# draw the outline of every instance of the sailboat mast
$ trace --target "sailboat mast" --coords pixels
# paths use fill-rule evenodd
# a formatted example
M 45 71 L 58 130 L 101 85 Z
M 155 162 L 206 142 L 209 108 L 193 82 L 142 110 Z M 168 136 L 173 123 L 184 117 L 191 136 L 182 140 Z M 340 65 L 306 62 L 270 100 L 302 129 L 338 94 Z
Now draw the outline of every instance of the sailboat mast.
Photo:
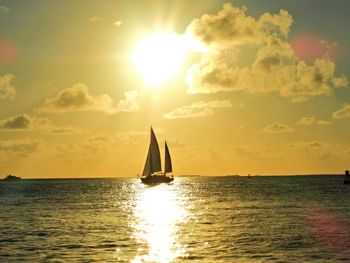
M 151 125 L 150 132 L 150 136 L 149 151 L 149 171 L 148 175 L 154 174 L 153 173 L 152 157 L 152 138 L 153 140 L 152 136 L 154 133 Z

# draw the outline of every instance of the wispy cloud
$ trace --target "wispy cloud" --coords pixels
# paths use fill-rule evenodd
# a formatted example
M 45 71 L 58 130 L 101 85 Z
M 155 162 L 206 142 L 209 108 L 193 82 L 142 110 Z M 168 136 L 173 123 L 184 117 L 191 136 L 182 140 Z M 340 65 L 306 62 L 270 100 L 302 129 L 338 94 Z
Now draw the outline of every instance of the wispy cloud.
M 125 146 L 125 145 L 129 146 L 137 143 L 130 134 L 120 132 L 115 134 L 111 134 L 106 132 L 98 132 L 100 133 L 93 134 L 82 140 L 74 143 L 64 144 L 60 145 L 56 147 L 56 151 L 58 156 L 65 159 L 78 159 L 80 158 L 85 159 L 98 158 L 102 157 L 105 158 L 109 158 L 113 152 L 117 149 L 122 145 Z
M 135 111 L 139 109 L 137 98 L 138 94 L 137 91 L 128 91 L 123 94 L 125 98 L 120 101 L 117 106 L 114 106 L 113 100 L 109 95 L 105 94 L 100 95 L 96 96 L 90 95 L 88 88 L 85 84 L 79 83 L 67 88 L 62 90 L 55 96 L 47 99 L 42 105 L 38 111 L 45 112 L 54 113 L 74 111 L 99 111 L 109 113 L 114 113 L 122 111 Z
M 96 153 L 99 152 L 106 152 L 106 151 L 111 149 L 112 148 L 111 144 L 115 142 L 116 140 L 114 137 L 109 134 L 105 133 L 97 133 L 87 138 L 86 142 L 82 145 L 83 148 L 94 152 Z
M 8 7 L 3 5 L 0 5 L 0 13 L 7 13 L 11 11 L 12 10 Z
M 127 112 L 138 111 L 139 109 L 139 104 L 137 100 L 138 94 L 138 92 L 134 90 L 129 90 L 131 91 L 126 91 L 124 94 L 124 99 L 120 100 L 117 106 L 117 111 Z
M 272 133 L 290 132 L 293 132 L 293 129 L 287 125 L 282 123 L 274 122 L 274 123 L 267 125 L 263 130 L 263 132 Z
M 43 132 L 45 132 L 58 135 L 73 134 L 81 133 L 83 132 L 82 129 L 76 127 L 70 126 L 64 126 L 54 125 L 52 124 L 45 127 L 44 126 Z
M 23 139 L 21 140 L 1 140 L 0 143 L 0 152 L 5 152 L 8 154 L 13 154 L 17 156 L 24 157 L 25 157 L 37 151 L 39 147 L 40 141 L 36 140 L 27 139 Z
M 240 146 L 235 146 L 234 145 L 233 150 L 237 156 L 255 157 L 261 154 L 255 145 L 238 145 Z
M 104 22 L 104 19 L 102 17 L 98 16 L 93 16 L 89 18 L 89 22 L 94 23 L 100 23 Z
M 209 116 L 213 114 L 213 108 L 229 108 L 233 107 L 231 101 L 227 100 L 214 100 L 216 101 L 202 102 L 202 101 L 191 104 L 193 105 L 187 106 L 183 106 L 176 109 L 175 110 L 163 115 L 164 118 L 169 119 L 191 118 L 202 117 Z
M 312 116 L 306 116 L 308 117 L 303 117 L 298 121 L 297 122 L 298 125 L 310 126 L 313 125 L 331 125 L 332 123 L 332 122 L 324 120 L 318 120 L 316 117 Z
M 16 90 L 12 83 L 12 81 L 15 77 L 14 75 L 10 74 L 6 74 L 4 75 L 0 75 L 0 99 L 8 99 L 12 100 L 15 98 Z
M 346 103 L 344 104 L 343 104 L 342 108 L 332 113 L 333 118 L 337 119 L 350 118 L 350 103 Z
M 178 140 L 167 140 L 167 144 L 172 148 L 182 148 L 186 146 L 186 143 L 182 141 Z
M 330 153 L 330 145 L 316 141 L 298 141 L 300 142 L 289 143 L 291 144 L 287 144 L 283 147 L 289 150 L 300 151 L 302 151 L 306 156 L 318 159 L 324 160 L 329 158 L 331 154 Z

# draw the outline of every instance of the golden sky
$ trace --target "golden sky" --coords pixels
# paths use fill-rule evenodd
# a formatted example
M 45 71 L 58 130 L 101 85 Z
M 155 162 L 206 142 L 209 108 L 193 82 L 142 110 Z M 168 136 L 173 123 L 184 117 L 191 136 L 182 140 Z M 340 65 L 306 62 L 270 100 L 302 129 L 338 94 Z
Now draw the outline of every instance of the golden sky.
M 167 140 L 173 160 L 174 174 L 226 175 L 231 174 L 264 174 L 268 175 L 295 174 L 340 173 L 349 168 L 350 146 L 350 103 L 348 86 L 350 37 L 347 28 L 349 18 L 346 13 L 350 4 L 345 1 L 269 1 L 248 0 L 234 1 L 155 1 L 42 1 L 0 1 L 0 176 L 10 173 L 26 178 L 83 177 L 133 177 L 142 170 L 149 140 L 149 127 L 153 126 L 163 153 L 163 142 Z

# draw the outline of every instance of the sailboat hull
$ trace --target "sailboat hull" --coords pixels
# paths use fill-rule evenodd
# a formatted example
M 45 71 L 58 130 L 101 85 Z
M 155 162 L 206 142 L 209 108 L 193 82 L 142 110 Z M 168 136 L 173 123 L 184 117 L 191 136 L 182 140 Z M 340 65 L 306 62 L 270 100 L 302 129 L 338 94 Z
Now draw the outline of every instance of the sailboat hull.
M 173 181 L 174 179 L 173 177 L 169 177 L 161 175 L 150 175 L 152 176 L 142 177 L 141 180 L 143 184 L 152 185 L 163 183 L 169 183 Z

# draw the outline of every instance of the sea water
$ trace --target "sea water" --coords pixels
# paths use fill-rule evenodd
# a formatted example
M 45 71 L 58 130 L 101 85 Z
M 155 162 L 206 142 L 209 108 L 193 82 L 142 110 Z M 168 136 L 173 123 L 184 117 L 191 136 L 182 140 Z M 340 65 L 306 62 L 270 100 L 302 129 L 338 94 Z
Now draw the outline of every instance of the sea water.
M 343 178 L 339 176 L 314 176 L 262 177 L 199 177 L 175 178 L 174 182 L 151 187 L 141 184 L 138 179 L 81 179 L 0 181 L 0 262 L 309 262 L 336 262 L 350 260 L 350 186 L 343 185 Z

